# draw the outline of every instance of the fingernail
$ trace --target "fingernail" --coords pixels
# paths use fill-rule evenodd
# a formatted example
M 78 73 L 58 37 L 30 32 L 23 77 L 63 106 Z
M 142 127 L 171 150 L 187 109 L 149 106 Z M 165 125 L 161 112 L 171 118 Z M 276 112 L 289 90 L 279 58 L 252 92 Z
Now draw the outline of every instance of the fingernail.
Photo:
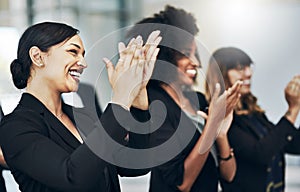
M 102 59 L 105 63 L 108 63 L 109 61 L 109 59 L 105 57 Z

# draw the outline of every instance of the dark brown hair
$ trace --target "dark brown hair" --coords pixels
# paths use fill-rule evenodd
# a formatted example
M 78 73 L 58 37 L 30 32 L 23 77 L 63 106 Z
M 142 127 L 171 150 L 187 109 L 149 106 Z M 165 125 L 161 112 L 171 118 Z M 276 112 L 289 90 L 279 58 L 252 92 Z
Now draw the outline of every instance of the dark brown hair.
M 228 74 L 229 69 L 237 69 L 242 67 L 249 66 L 253 63 L 252 59 L 242 50 L 234 47 L 224 47 L 226 48 L 221 48 L 215 51 L 212 55 L 210 59 L 209 64 L 207 71 L 207 82 L 205 86 L 207 99 L 210 101 L 212 95 L 209 93 L 214 91 L 214 87 L 216 83 L 221 83 L 221 92 L 222 92 L 232 86 L 229 79 Z M 240 100 L 235 110 L 236 114 L 247 114 L 255 112 L 259 112 L 260 113 L 264 112 L 257 103 L 257 99 L 251 92 L 241 96 Z M 222 81 L 224 83 L 222 86 Z

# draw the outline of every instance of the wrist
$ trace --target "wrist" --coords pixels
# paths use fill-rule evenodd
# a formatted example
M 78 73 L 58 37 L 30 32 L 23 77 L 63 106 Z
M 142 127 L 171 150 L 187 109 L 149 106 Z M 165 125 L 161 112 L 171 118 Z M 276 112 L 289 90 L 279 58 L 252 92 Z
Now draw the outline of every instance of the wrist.
M 234 157 L 234 155 L 233 148 L 230 148 L 230 153 L 226 156 L 221 156 L 219 153 L 218 158 L 218 159 L 220 162 L 223 161 L 228 161 Z
M 128 107 L 128 106 L 121 103 L 116 102 L 112 101 L 110 102 L 109 103 L 121 106 L 123 108 L 128 111 L 130 111 L 130 107 Z
M 147 110 L 149 106 L 148 99 L 147 91 L 145 87 L 144 90 L 143 88 L 134 100 L 132 104 L 132 106 L 133 106 L 140 109 L 145 110 Z
M 295 122 L 297 117 L 299 113 L 299 109 L 297 106 L 296 108 L 294 107 L 292 108 L 291 106 L 287 111 L 284 116 L 285 116 L 285 118 L 289 120 L 289 121 L 293 123 Z

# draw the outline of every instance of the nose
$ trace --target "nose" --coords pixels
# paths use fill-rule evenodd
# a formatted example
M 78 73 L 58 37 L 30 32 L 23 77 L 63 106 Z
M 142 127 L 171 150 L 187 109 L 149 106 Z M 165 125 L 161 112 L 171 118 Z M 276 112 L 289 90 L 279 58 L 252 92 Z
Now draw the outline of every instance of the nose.
M 190 60 L 192 65 L 196 67 L 200 67 L 201 65 L 200 66 L 200 61 L 198 59 L 195 55 L 191 55 L 193 56 L 190 56 Z
M 84 58 L 85 57 L 80 57 L 78 61 L 77 60 L 77 65 L 83 67 L 83 68 L 87 68 L 88 65 L 87 64 Z
M 251 77 L 253 72 L 251 67 L 250 66 L 246 66 L 244 69 L 244 72 L 245 76 L 249 77 L 250 75 Z

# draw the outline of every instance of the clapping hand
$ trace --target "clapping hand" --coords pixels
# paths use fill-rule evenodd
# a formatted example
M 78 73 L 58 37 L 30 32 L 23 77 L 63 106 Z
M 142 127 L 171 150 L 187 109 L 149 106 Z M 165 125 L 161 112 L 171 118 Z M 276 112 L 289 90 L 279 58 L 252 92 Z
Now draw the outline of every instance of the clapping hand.
M 126 47 L 124 43 L 119 43 L 119 53 L 120 57 L 115 68 L 112 63 L 109 59 L 105 58 L 103 59 L 106 64 L 108 75 L 109 81 L 111 85 L 113 92 L 112 102 L 119 104 L 124 107 L 128 109 L 134 104 L 136 108 L 137 107 L 143 109 L 148 108 L 148 102 L 147 95 L 146 86 L 152 74 L 157 55 L 159 51 L 157 47 L 162 38 L 159 35 L 160 31 L 155 31 L 150 34 L 148 39 L 145 45 L 143 47 L 143 41 L 141 36 L 132 39 Z
M 285 97 L 287 101 L 290 108 L 300 108 L 300 75 L 298 75 L 294 77 L 293 78 L 288 84 L 285 89 Z
M 288 84 L 285 89 L 285 97 L 288 104 L 288 110 L 285 115 L 288 120 L 293 123 L 295 122 L 297 117 L 299 113 L 300 107 L 300 75 L 296 75 Z

